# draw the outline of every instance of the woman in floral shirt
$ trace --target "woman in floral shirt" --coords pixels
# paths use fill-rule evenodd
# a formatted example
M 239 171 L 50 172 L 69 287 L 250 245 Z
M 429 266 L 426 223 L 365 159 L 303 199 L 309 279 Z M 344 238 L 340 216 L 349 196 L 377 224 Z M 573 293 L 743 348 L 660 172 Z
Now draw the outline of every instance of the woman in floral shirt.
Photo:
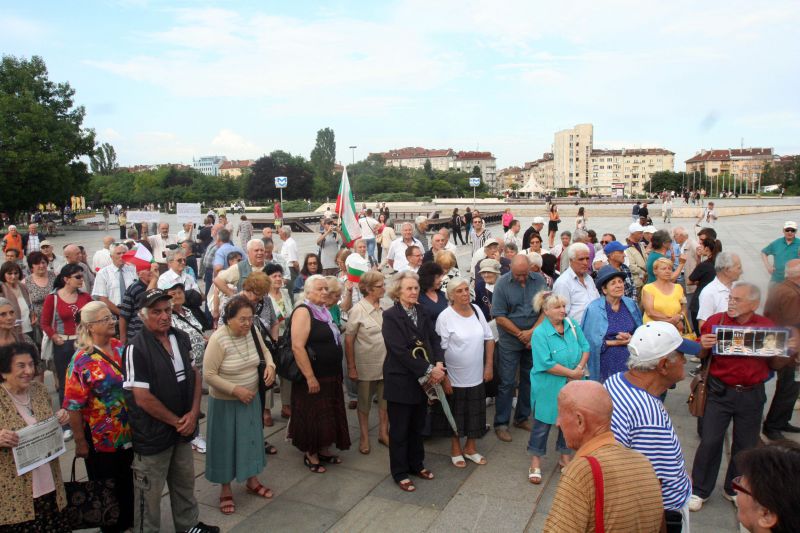
M 87 473 L 90 480 L 113 478 L 115 482 L 115 491 L 120 507 L 119 521 L 114 531 L 123 531 L 133 526 L 133 483 L 131 467 L 133 453 L 127 407 L 123 395 L 122 354 L 125 346 L 114 336 L 116 319 L 103 302 L 90 302 L 81 309 L 76 344 L 77 350 L 66 371 L 64 408 L 69 411 L 70 425 L 74 435 L 76 456 L 85 458 Z

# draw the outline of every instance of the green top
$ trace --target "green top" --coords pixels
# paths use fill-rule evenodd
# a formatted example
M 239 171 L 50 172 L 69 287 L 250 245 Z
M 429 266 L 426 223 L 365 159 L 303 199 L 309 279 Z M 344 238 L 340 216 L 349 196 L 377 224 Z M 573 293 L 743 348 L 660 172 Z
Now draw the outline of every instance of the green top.
M 659 253 L 660 252 L 651 251 L 647 258 L 646 266 L 648 278 L 647 279 L 647 283 L 652 283 L 656 281 L 656 278 L 653 269 L 653 265 L 656 260 L 660 258 L 666 258 L 666 255 Z
M 546 319 L 535 329 L 531 340 L 533 364 L 530 377 L 531 383 L 531 408 L 534 413 L 534 418 L 542 423 L 555 424 L 558 413 L 557 396 L 561 389 L 567 382 L 567 378 L 563 376 L 557 376 L 546 372 L 557 364 L 572 369 L 579 363 L 583 353 L 591 351 L 589 345 L 579 325 L 574 324 L 569 318 L 564 318 L 564 335 L 559 334 L 555 329 L 550 320 Z
M 770 281 L 779 283 L 785 280 L 785 266 L 788 261 L 800 258 L 800 239 L 794 238 L 791 244 L 786 243 L 786 238 L 782 237 L 775 240 L 765 247 L 761 252 L 768 256 L 773 256 L 773 262 L 774 270 Z

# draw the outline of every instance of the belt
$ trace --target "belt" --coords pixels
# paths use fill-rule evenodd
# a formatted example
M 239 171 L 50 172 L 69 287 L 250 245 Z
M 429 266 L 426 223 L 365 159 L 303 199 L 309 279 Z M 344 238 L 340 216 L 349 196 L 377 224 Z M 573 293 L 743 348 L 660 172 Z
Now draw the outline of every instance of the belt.
M 753 385 L 746 386 L 738 384 L 736 385 L 730 385 L 726 383 L 718 378 L 713 376 L 709 376 L 714 380 L 725 386 L 726 388 L 738 393 L 747 392 L 751 391 L 763 384 L 760 383 Z
M 77 339 L 77 335 L 60 335 L 63 340 L 75 340 Z

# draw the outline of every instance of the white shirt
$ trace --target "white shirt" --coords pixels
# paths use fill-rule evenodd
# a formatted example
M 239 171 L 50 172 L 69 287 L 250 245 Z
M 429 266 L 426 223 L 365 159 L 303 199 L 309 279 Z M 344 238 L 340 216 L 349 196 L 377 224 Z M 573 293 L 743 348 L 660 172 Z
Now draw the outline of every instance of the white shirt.
M 157 284 L 157 288 L 164 290 L 171 288 L 177 283 L 183 283 L 185 291 L 194 290 L 199 293 L 201 292 L 195 280 L 184 271 L 180 275 L 170 269 L 160 275 Z
M 365 217 L 360 218 L 358 222 L 361 230 L 361 237 L 364 239 L 374 239 L 375 237 L 373 228 L 377 228 L 378 222 L 372 217 Z
M 504 241 L 507 245 L 509 243 L 514 243 L 517 247 L 518 251 L 522 250 L 522 238 L 520 237 L 511 230 L 508 230 L 504 236 Z
M 284 241 L 280 251 L 280 255 L 284 258 L 288 266 L 291 266 L 292 263 L 297 263 L 299 266 L 299 259 L 297 243 L 293 237 L 289 237 Z
M 188 232 L 182 229 L 177 234 L 177 242 L 179 243 L 187 240 L 194 241 L 193 237 L 194 229 L 193 229 L 189 231 Z
M 705 321 L 714 314 L 727 311 L 728 307 L 728 301 L 730 294 L 730 289 L 719 281 L 719 277 L 715 277 L 714 280 L 704 287 L 699 296 L 699 306 L 697 315 L 697 319 Z
M 165 254 L 168 245 L 172 245 L 177 244 L 175 237 L 169 236 L 165 239 L 160 235 L 149 236 L 148 241 L 152 248 L 152 254 L 155 262 L 165 264 L 166 262 Z
M 399 271 L 408 264 L 405 254 L 406 249 L 410 246 L 404 242 L 402 236 L 393 241 L 389 248 L 386 261 L 393 260 L 393 266 L 394 270 Z M 419 247 L 421 251 L 423 250 L 422 243 L 416 239 L 412 239 L 413 241 L 412 245 Z
M 92 267 L 95 272 L 98 272 L 105 267 L 109 265 L 113 264 L 111 258 L 110 251 L 106 248 L 102 248 L 96 252 L 93 256 L 92 261 Z
M 459 314 L 450 306 L 440 313 L 436 323 L 436 332 L 440 337 L 448 375 L 453 386 L 462 387 L 471 387 L 476 386 L 483 382 L 484 355 L 484 344 L 486 340 L 493 340 L 493 335 L 482 313 L 473 305 L 473 315 L 466 317 Z
M 591 301 L 600 297 L 592 278 L 588 273 L 584 274 L 583 285 L 579 280 L 577 275 L 571 268 L 567 268 L 558 278 L 553 286 L 553 292 L 567 298 L 567 303 L 566 310 L 569 317 L 579 324 L 581 323 L 585 309 Z
M 35 251 L 40 251 L 40 244 L 39 233 L 35 234 L 28 234 L 28 240 L 27 245 L 25 251 L 25 256 Z
M 413 267 L 409 264 L 404 265 L 401 269 L 399 269 L 400 272 L 405 271 L 410 271 L 416 273 L 418 272 L 419 267 Z
M 457 253 L 457 245 L 448 239 L 447 243 L 444 248 L 444 249 L 452 252 L 455 254 Z
M 121 304 L 122 297 L 127 287 L 130 287 L 138 278 L 135 268 L 129 264 L 122 265 L 122 271 L 125 282 L 125 287 L 120 288 L 119 275 L 119 268 L 112 264 L 101 269 L 97 274 L 92 292 L 92 296 L 96 299 L 100 297 L 106 297 L 114 304 L 118 306 Z

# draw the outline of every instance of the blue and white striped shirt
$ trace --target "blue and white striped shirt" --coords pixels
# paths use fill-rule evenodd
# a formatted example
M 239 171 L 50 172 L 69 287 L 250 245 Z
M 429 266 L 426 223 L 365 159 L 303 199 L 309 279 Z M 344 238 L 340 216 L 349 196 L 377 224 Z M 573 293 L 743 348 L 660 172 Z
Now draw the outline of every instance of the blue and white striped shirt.
M 608 378 L 604 384 L 612 399 L 613 409 L 611 429 L 615 437 L 620 443 L 645 455 L 651 463 L 661 484 L 664 508 L 668 510 L 679 510 L 685 505 L 692 493 L 691 482 L 687 473 L 681 446 L 669 416 L 660 400 L 646 391 L 633 385 L 625 379 L 623 371 Z

